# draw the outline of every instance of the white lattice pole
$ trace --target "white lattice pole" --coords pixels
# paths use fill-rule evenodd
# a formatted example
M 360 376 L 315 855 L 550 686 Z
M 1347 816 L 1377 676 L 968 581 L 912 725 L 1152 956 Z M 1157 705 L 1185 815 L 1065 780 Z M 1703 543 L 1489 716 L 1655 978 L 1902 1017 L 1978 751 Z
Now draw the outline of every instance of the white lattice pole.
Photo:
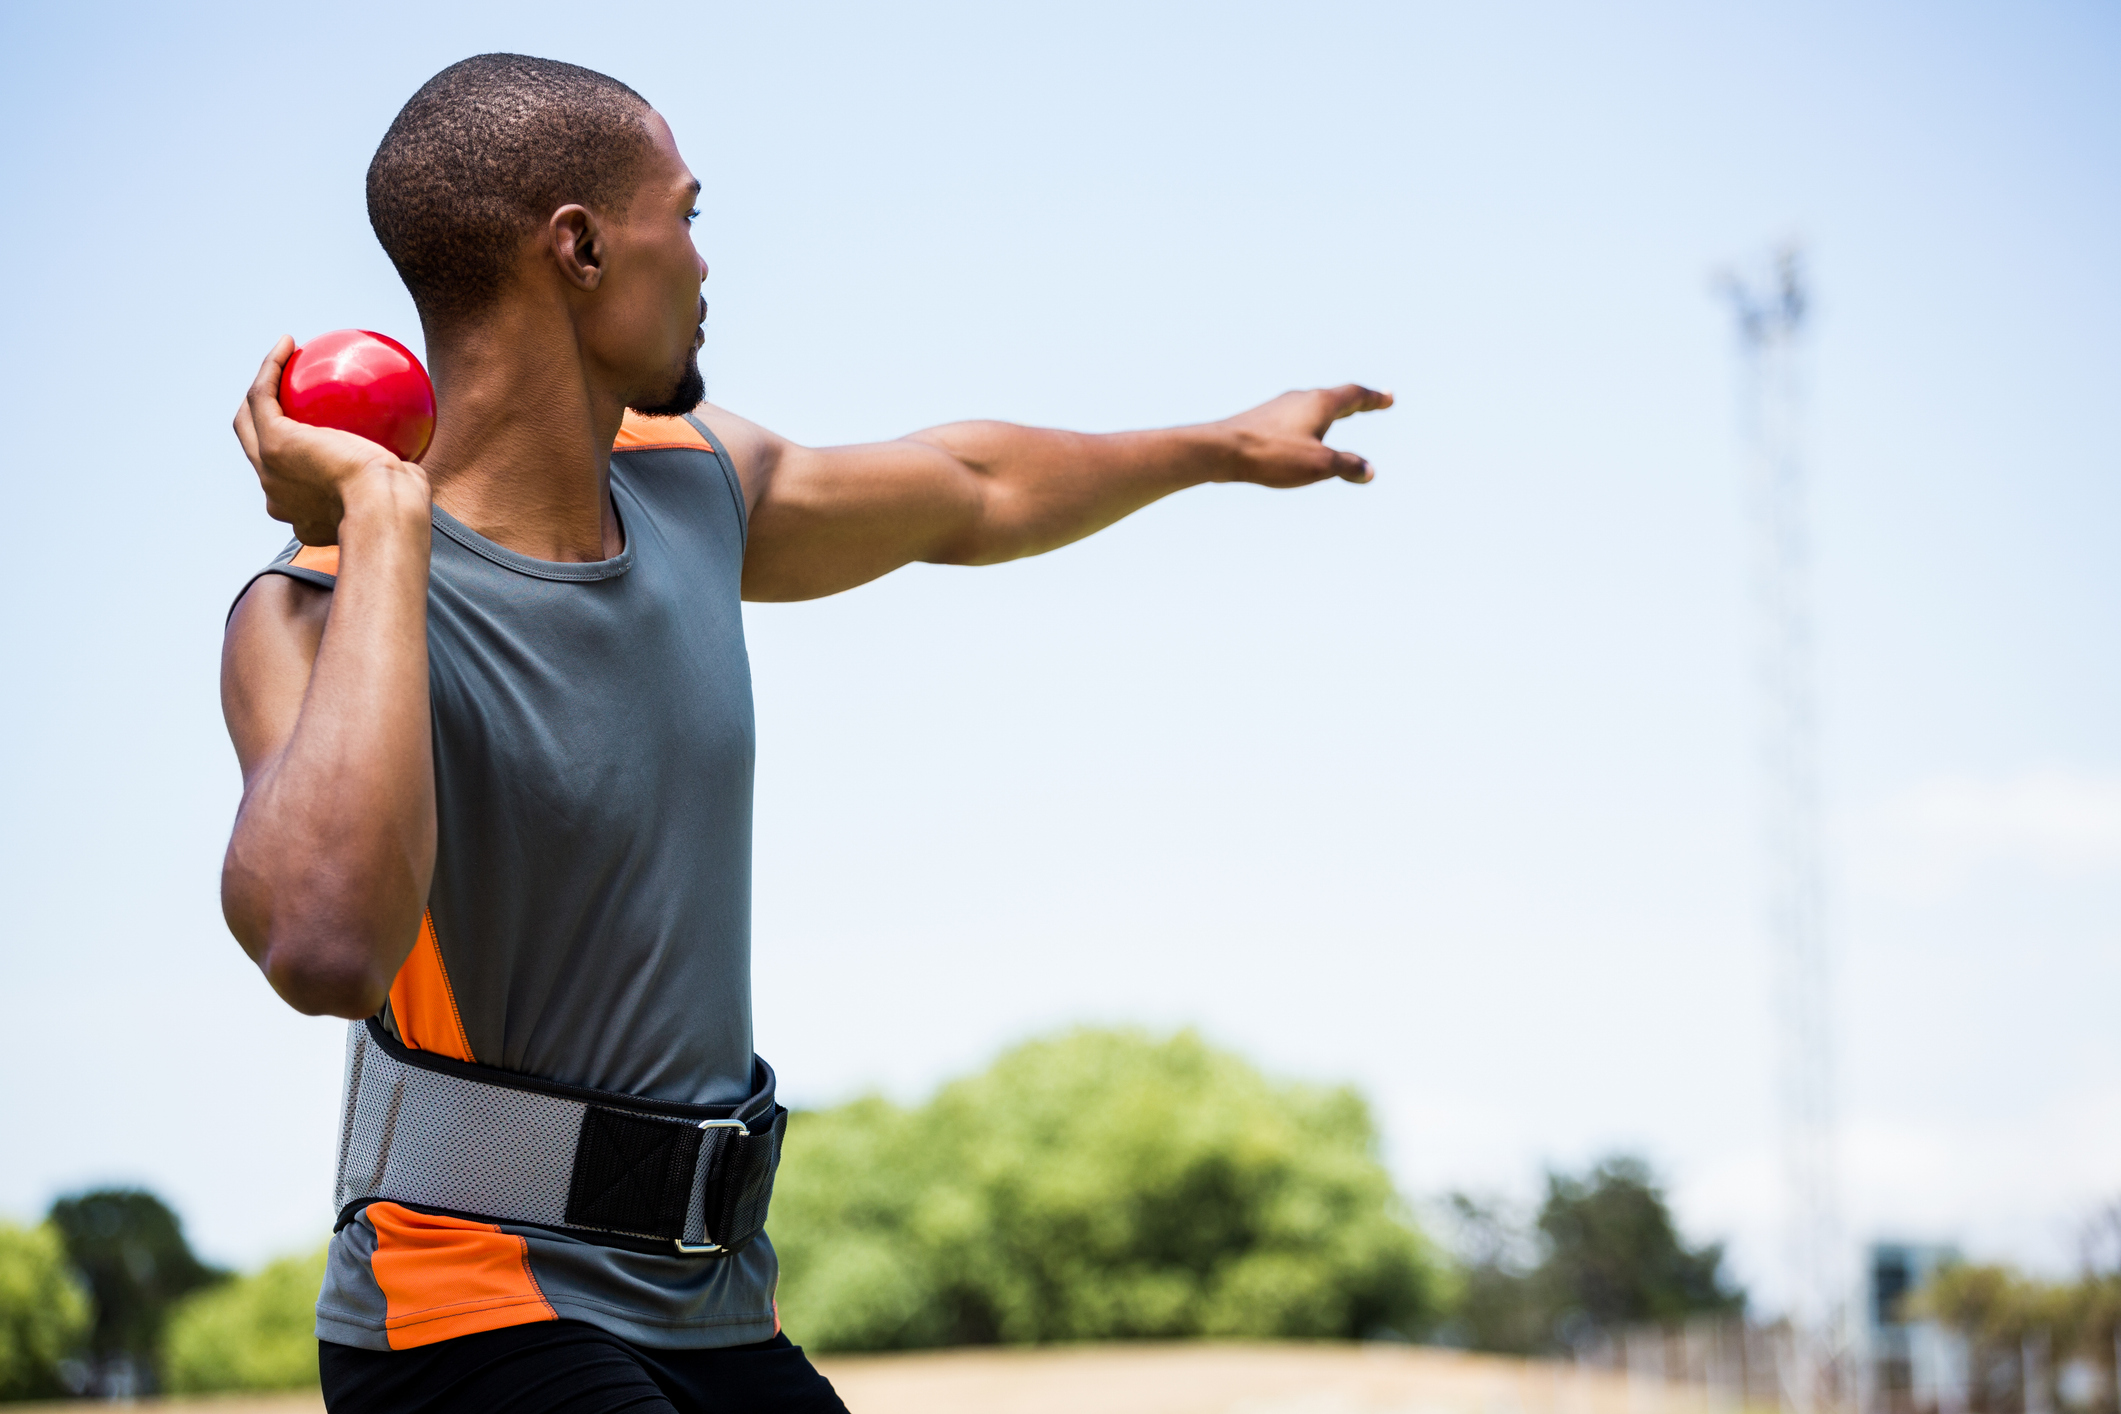
M 1729 277 L 1724 286 L 1737 318 L 1742 364 L 1741 419 L 1751 526 L 1762 763 L 1767 931 L 1772 944 L 1785 1199 L 1786 1258 L 1791 1278 L 1794 1370 L 1783 1385 L 1798 1414 L 1837 1404 L 1845 1285 L 1838 1197 L 1830 961 L 1826 928 L 1815 705 L 1810 543 L 1803 448 L 1808 297 L 1800 254 L 1785 247 L 1762 278 Z

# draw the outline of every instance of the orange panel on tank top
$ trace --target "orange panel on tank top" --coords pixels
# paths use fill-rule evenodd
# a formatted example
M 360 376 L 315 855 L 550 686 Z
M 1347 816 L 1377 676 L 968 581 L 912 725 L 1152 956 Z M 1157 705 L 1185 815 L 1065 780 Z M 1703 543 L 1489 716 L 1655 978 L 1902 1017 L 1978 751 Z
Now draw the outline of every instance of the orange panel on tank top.
M 390 1007 L 399 1038 L 411 1049 L 427 1051 L 468 1062 L 474 1059 L 434 931 L 431 915 L 423 915 L 418 941 L 397 974 L 390 990 Z
M 304 545 L 294 556 L 290 563 L 294 567 L 336 576 L 339 570 L 340 547 L 336 545 L 324 546 L 310 546 Z
M 614 451 L 642 450 L 654 448 L 681 447 L 711 450 L 711 445 L 701 433 L 682 417 L 647 417 L 628 410 L 614 444 Z
M 392 1202 L 377 1202 L 364 1209 L 377 1238 L 370 1269 L 386 1300 L 386 1336 L 391 1349 L 408 1349 L 487 1330 L 558 1319 L 530 1269 L 527 1243 L 492 1224 L 415 1212 Z

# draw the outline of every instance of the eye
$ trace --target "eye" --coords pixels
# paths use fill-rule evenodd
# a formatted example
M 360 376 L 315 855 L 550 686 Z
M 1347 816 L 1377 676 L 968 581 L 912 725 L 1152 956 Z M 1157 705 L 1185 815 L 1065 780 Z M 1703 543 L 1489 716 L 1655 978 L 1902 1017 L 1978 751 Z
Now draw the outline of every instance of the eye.
M 689 210 L 685 215 L 685 220 L 689 224 L 695 220 L 700 213 L 699 208 L 695 207 Z

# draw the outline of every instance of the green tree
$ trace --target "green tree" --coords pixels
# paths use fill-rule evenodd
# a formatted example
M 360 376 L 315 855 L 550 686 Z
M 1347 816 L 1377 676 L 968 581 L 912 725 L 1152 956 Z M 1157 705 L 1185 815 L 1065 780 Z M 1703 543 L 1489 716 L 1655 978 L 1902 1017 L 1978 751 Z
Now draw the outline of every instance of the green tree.
M 322 1285 L 327 1248 L 279 1260 L 257 1272 L 188 1296 L 175 1308 L 169 1324 L 166 1347 L 167 1386 L 172 1392 L 259 1391 L 312 1388 L 320 1382 L 314 1308 Z
M 1444 1199 L 1445 1217 L 1456 1268 L 1456 1290 L 1447 1321 L 1437 1334 L 1447 1343 L 1492 1352 L 1527 1354 L 1548 1350 L 1553 1341 L 1552 1314 L 1534 1282 L 1538 1264 L 1537 1241 L 1518 1224 L 1503 1201 L 1454 1191 Z
M 1722 1272 L 1723 1246 L 1718 1242 L 1691 1249 L 1682 1243 L 1662 1192 L 1643 1160 L 1624 1156 L 1606 1159 L 1581 1178 L 1551 1172 L 1537 1226 L 1547 1251 L 1539 1275 L 1561 1323 L 1606 1328 L 1654 1322 L 1667 1323 L 1702 1313 L 1736 1313 L 1745 1307 L 1744 1291 L 1728 1285 Z
M 1477 1349 L 1524 1354 L 1558 1351 L 1596 1330 L 1651 1323 L 1671 1323 L 1694 1315 L 1742 1312 L 1746 1297 L 1723 1276 L 1721 1243 L 1690 1247 L 1682 1241 L 1663 1193 L 1644 1162 L 1618 1155 L 1605 1159 L 1580 1176 L 1549 1170 L 1543 1204 L 1529 1230 L 1512 1219 L 1503 1205 L 1455 1193 L 1447 1200 L 1461 1293 L 1444 1335 Z
M 1984 1414 L 2019 1414 L 2024 1405 L 2025 1372 L 2020 1363 L 2028 1336 L 2043 1332 L 2049 1342 L 2051 1379 L 2056 1363 L 2076 1356 L 2121 1378 L 2121 1271 L 2086 1270 L 2076 1280 L 2055 1282 L 2026 1277 L 2008 1266 L 1956 1263 L 1941 1270 L 1906 1302 L 1908 1315 L 1936 1320 L 1957 1329 L 1967 1342 L 1969 1407 Z
M 171 1307 L 183 1296 L 225 1278 L 226 1274 L 201 1263 L 190 1250 L 176 1215 L 155 1195 L 139 1189 L 103 1189 L 64 1198 L 54 1204 L 49 1219 L 63 1237 L 69 1260 L 87 1282 L 95 1307 L 90 1339 L 91 1392 L 113 1394 L 151 1392 L 157 1385 L 164 1328 Z
M 1132 1031 L 1083 1030 L 1022 1046 L 912 1112 L 873 1098 L 793 1121 L 771 1231 L 783 1259 L 782 1312 L 799 1338 L 823 1348 L 884 1348 L 941 1344 L 1213 1335 L 1353 1337 L 1422 1327 L 1438 1309 L 1439 1270 L 1427 1244 L 1405 1217 L 1376 1154 L 1376 1134 L 1365 1104 L 1351 1089 L 1272 1084 L 1246 1063 L 1186 1032 L 1162 1042 Z
M 59 1372 L 60 1361 L 75 1351 L 90 1327 L 90 1308 L 87 1296 L 70 1268 L 60 1234 L 48 1224 L 30 1228 L 0 1220 L 0 1400 L 25 1399 L 64 1394 Z

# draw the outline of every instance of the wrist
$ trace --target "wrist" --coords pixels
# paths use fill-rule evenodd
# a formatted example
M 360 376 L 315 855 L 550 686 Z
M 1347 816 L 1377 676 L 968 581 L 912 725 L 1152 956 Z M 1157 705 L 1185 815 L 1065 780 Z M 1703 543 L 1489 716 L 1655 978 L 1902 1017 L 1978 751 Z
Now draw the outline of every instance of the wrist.
M 346 520 L 358 518 L 366 521 L 427 522 L 432 499 L 428 481 L 418 465 L 386 457 L 367 464 L 340 485 L 340 497 Z
M 1203 480 L 1225 483 L 1251 480 L 1258 436 L 1225 420 L 1188 429 L 1197 436 L 1197 458 L 1204 469 Z
M 347 531 L 387 535 L 415 532 L 423 537 L 428 533 L 432 500 L 428 481 L 419 466 L 392 458 L 379 458 L 340 484 L 342 544 Z

